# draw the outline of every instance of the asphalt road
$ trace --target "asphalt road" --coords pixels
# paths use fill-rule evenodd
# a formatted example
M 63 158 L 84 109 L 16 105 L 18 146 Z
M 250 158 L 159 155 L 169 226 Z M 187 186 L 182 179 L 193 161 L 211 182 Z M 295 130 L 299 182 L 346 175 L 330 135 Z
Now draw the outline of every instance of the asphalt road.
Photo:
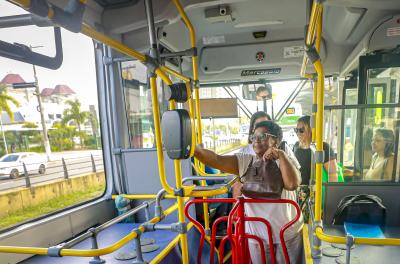
M 103 160 L 101 151 L 77 151 L 75 152 L 53 153 L 51 160 L 47 165 L 46 171 L 43 175 L 35 171 L 29 172 L 29 177 L 31 184 L 35 184 L 52 180 L 62 178 L 64 178 L 65 174 L 64 165 L 63 167 L 62 159 L 64 156 L 65 163 L 67 168 L 68 176 L 71 177 L 91 172 L 93 171 L 93 166 L 91 158 L 91 154 L 93 155 L 96 171 L 104 171 Z M 0 176 L 0 191 L 9 190 L 19 187 L 26 187 L 26 179 L 24 175 L 22 175 L 16 179 L 12 179 L 8 176 Z

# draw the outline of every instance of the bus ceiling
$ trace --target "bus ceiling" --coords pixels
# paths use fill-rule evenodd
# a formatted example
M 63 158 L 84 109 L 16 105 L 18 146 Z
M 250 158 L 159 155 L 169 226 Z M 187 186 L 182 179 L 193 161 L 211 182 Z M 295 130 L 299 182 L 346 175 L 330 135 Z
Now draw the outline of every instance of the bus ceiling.
M 199 80 L 206 82 L 237 81 L 248 81 L 261 79 L 272 80 L 298 78 L 302 62 L 304 42 L 304 28 L 307 23 L 306 17 L 308 1 L 277 0 L 232 0 L 222 1 L 200 0 L 181 1 L 196 31 L 197 52 L 199 56 Z M 323 4 L 323 40 L 321 46 L 321 56 L 326 74 L 338 74 L 345 75 L 357 67 L 357 57 L 373 50 L 392 46 L 399 42 L 399 27 L 400 1 L 396 0 L 370 1 L 344 0 L 325 0 Z M 147 24 L 143 0 L 98 0 L 86 2 L 83 15 L 81 5 L 76 10 L 77 16 L 70 20 L 76 23 L 65 27 L 75 32 L 79 21 L 96 28 L 118 40 L 122 40 L 124 44 L 141 52 L 147 52 L 149 48 Z M 174 52 L 187 50 L 191 48 L 186 28 L 179 15 L 172 1 L 153 1 L 154 17 L 159 44 L 167 51 Z M 191 72 L 191 62 L 189 57 L 183 57 L 182 70 L 185 75 Z M 71 1 L 49 1 L 62 11 L 66 8 L 59 3 L 76 2 Z M 308 71 L 313 71 L 310 63 Z

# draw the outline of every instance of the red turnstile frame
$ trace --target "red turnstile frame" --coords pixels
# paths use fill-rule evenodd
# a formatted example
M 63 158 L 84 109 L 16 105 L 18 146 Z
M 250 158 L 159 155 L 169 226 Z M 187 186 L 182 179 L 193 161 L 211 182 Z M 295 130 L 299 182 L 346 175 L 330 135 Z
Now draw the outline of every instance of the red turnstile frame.
M 205 235 L 205 231 L 203 226 L 189 214 L 189 209 L 191 205 L 199 203 L 230 203 L 234 204 L 228 216 L 222 216 L 215 220 L 212 226 L 210 252 L 210 263 L 214 264 L 214 250 L 216 238 L 216 233 L 217 225 L 223 222 L 227 222 L 227 234 L 222 238 L 219 249 L 219 263 L 223 263 L 224 253 L 224 248 L 227 241 L 231 242 L 232 254 L 232 264 L 251 263 L 249 250 L 248 247 L 248 239 L 256 240 L 260 246 L 261 254 L 263 263 L 266 263 L 266 257 L 263 240 L 259 237 L 245 232 L 245 221 L 254 221 L 261 222 L 267 227 L 268 238 L 272 264 L 276 264 L 276 259 L 274 245 L 272 235 L 272 229 L 270 224 L 266 219 L 259 217 L 251 217 L 245 216 L 244 207 L 244 203 L 285 203 L 290 204 L 296 208 L 296 215 L 294 219 L 285 224 L 280 230 L 280 242 L 282 246 L 286 264 L 290 264 L 290 260 L 288 254 L 284 238 L 284 232 L 292 225 L 299 220 L 301 213 L 300 207 L 298 205 L 295 201 L 286 199 L 255 199 L 240 197 L 238 198 L 215 198 L 199 199 L 197 198 L 189 201 L 185 207 L 185 215 L 198 229 L 201 235 L 197 258 L 197 263 L 201 264 L 201 258 L 204 245 Z

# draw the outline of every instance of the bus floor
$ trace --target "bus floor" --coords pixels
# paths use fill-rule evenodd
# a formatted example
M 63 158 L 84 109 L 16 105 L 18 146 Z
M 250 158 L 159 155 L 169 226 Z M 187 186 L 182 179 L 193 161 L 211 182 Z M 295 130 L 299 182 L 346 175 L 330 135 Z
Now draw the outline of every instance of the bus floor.
M 147 263 L 151 263 L 166 249 L 169 244 L 174 245 L 167 255 L 160 260 L 154 263 L 169 263 L 173 264 L 178 263 L 182 263 L 180 246 L 176 239 L 178 234 L 174 232 L 162 230 L 158 230 L 154 232 L 146 232 L 140 236 L 143 238 L 152 238 L 156 241 L 154 244 L 159 246 L 159 249 L 153 252 L 143 253 L 143 258 Z M 141 224 L 135 223 L 120 223 L 114 225 L 98 234 L 97 240 L 100 248 L 108 246 L 116 242 Z M 68 256 L 64 257 L 35 256 L 20 263 L 29 264 L 84 264 L 88 264 L 93 259 L 90 257 L 72 257 Z M 197 254 L 200 238 L 200 234 L 196 228 L 192 227 L 188 232 L 189 258 L 189 263 L 196 263 Z M 120 264 L 125 263 L 133 263 L 134 259 L 120 261 L 114 258 L 118 253 L 127 252 L 132 252 L 135 248 L 135 241 L 130 241 L 130 242 L 111 254 L 101 256 L 101 259 L 105 260 L 105 263 L 116 263 Z M 91 242 L 89 238 L 71 248 L 76 249 L 91 249 Z M 203 263 L 209 263 L 210 245 L 206 242 L 203 249 Z M 214 259 L 218 259 L 217 254 Z
M 351 252 L 351 257 L 356 256 L 360 262 L 352 262 L 350 263 L 371 264 L 379 263 L 390 264 L 396 264 L 400 263 L 400 248 L 396 246 L 385 246 L 363 245 L 355 245 Z M 343 226 L 324 226 L 324 231 L 331 235 L 343 236 L 345 235 Z M 390 238 L 400 238 L 400 227 L 386 227 L 384 231 L 385 237 Z M 314 259 L 312 260 L 314 264 L 337 264 L 336 257 L 330 257 L 324 256 L 320 259 Z M 308 237 L 311 246 L 312 232 L 311 226 L 308 226 Z M 322 248 L 327 247 L 331 247 L 331 243 L 326 242 L 322 241 Z M 343 256 L 345 256 L 346 251 L 343 249 Z

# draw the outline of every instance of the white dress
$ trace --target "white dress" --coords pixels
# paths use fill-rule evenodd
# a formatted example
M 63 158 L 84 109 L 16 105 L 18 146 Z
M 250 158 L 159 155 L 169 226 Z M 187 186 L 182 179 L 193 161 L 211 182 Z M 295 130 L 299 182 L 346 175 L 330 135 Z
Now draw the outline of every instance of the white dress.
M 296 209 L 290 204 L 277 204 L 271 203 L 267 204 L 251 203 L 245 203 L 245 215 L 252 217 L 261 217 L 267 220 L 271 224 L 273 242 L 275 246 L 276 252 L 277 263 L 285 263 L 284 260 L 282 248 L 280 244 L 279 234 L 281 227 L 296 217 Z M 298 263 L 298 260 L 301 259 L 302 249 L 302 239 L 301 232 L 303 225 L 303 217 L 301 215 L 299 220 L 286 230 L 285 235 L 285 243 L 287 247 L 291 263 Z M 268 244 L 269 244 L 266 226 L 260 222 L 246 222 L 245 227 L 245 232 L 260 237 L 263 241 L 265 249 L 267 253 L 267 259 L 270 260 L 269 249 Z M 253 159 L 254 155 L 249 154 L 237 153 L 236 156 L 238 160 L 239 176 L 243 176 L 248 168 L 250 163 Z M 261 263 L 261 252 L 257 242 L 253 240 L 249 240 L 249 246 L 252 262 L 254 264 Z M 281 198 L 296 201 L 296 191 L 290 191 L 283 189 Z M 290 160 L 295 164 L 295 158 L 294 160 L 288 155 Z M 279 160 L 277 160 L 277 164 L 279 167 Z

